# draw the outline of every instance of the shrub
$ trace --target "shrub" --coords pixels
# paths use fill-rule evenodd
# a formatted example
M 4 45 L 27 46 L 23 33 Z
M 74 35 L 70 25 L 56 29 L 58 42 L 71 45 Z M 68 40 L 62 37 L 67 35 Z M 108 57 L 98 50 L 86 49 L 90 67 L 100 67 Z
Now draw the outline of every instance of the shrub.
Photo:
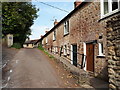
M 19 43 L 15 43 L 11 46 L 14 48 L 18 49 L 22 48 L 21 44 Z

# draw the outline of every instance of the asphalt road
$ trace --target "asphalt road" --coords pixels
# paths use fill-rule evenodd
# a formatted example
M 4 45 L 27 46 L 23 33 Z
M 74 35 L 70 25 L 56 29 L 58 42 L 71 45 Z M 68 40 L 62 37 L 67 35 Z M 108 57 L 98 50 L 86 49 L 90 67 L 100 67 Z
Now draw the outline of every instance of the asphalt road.
M 12 68 L 10 77 L 11 81 L 10 79 L 10 86 L 8 87 L 17 88 L 57 88 L 74 87 L 69 85 L 71 84 L 65 84 L 65 82 L 66 80 L 61 78 L 55 69 L 54 65 L 51 64 L 50 61 L 46 55 L 41 51 L 37 49 L 21 49 L 15 56 L 13 60 L 11 62 Z

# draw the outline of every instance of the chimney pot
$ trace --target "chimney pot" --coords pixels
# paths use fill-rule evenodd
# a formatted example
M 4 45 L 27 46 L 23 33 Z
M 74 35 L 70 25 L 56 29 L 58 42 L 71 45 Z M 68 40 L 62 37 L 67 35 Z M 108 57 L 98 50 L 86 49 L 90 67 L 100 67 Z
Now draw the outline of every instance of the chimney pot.
M 54 26 L 58 24 L 57 19 L 55 19 L 54 24 Z
M 78 7 L 82 2 L 81 0 L 76 0 L 74 3 L 74 8 Z

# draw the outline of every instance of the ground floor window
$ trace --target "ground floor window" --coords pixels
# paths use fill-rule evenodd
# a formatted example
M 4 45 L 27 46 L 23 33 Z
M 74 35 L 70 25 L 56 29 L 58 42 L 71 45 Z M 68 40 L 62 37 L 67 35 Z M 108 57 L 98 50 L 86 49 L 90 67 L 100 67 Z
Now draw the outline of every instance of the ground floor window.
M 99 56 L 104 56 L 103 51 L 104 47 L 103 49 L 103 43 L 98 43 L 99 50 L 98 55 Z
M 68 55 L 67 54 L 67 46 L 65 44 L 63 50 L 64 48 L 64 56 Z

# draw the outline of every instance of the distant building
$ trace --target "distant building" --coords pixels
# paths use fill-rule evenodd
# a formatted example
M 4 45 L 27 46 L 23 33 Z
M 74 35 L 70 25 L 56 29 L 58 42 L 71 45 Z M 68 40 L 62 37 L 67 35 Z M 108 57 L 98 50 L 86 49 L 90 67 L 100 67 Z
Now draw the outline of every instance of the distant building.
M 25 41 L 25 43 L 23 45 L 24 48 L 34 48 L 38 47 L 38 41 L 37 43 L 38 40 L 39 39 L 35 40 L 31 40 Z

